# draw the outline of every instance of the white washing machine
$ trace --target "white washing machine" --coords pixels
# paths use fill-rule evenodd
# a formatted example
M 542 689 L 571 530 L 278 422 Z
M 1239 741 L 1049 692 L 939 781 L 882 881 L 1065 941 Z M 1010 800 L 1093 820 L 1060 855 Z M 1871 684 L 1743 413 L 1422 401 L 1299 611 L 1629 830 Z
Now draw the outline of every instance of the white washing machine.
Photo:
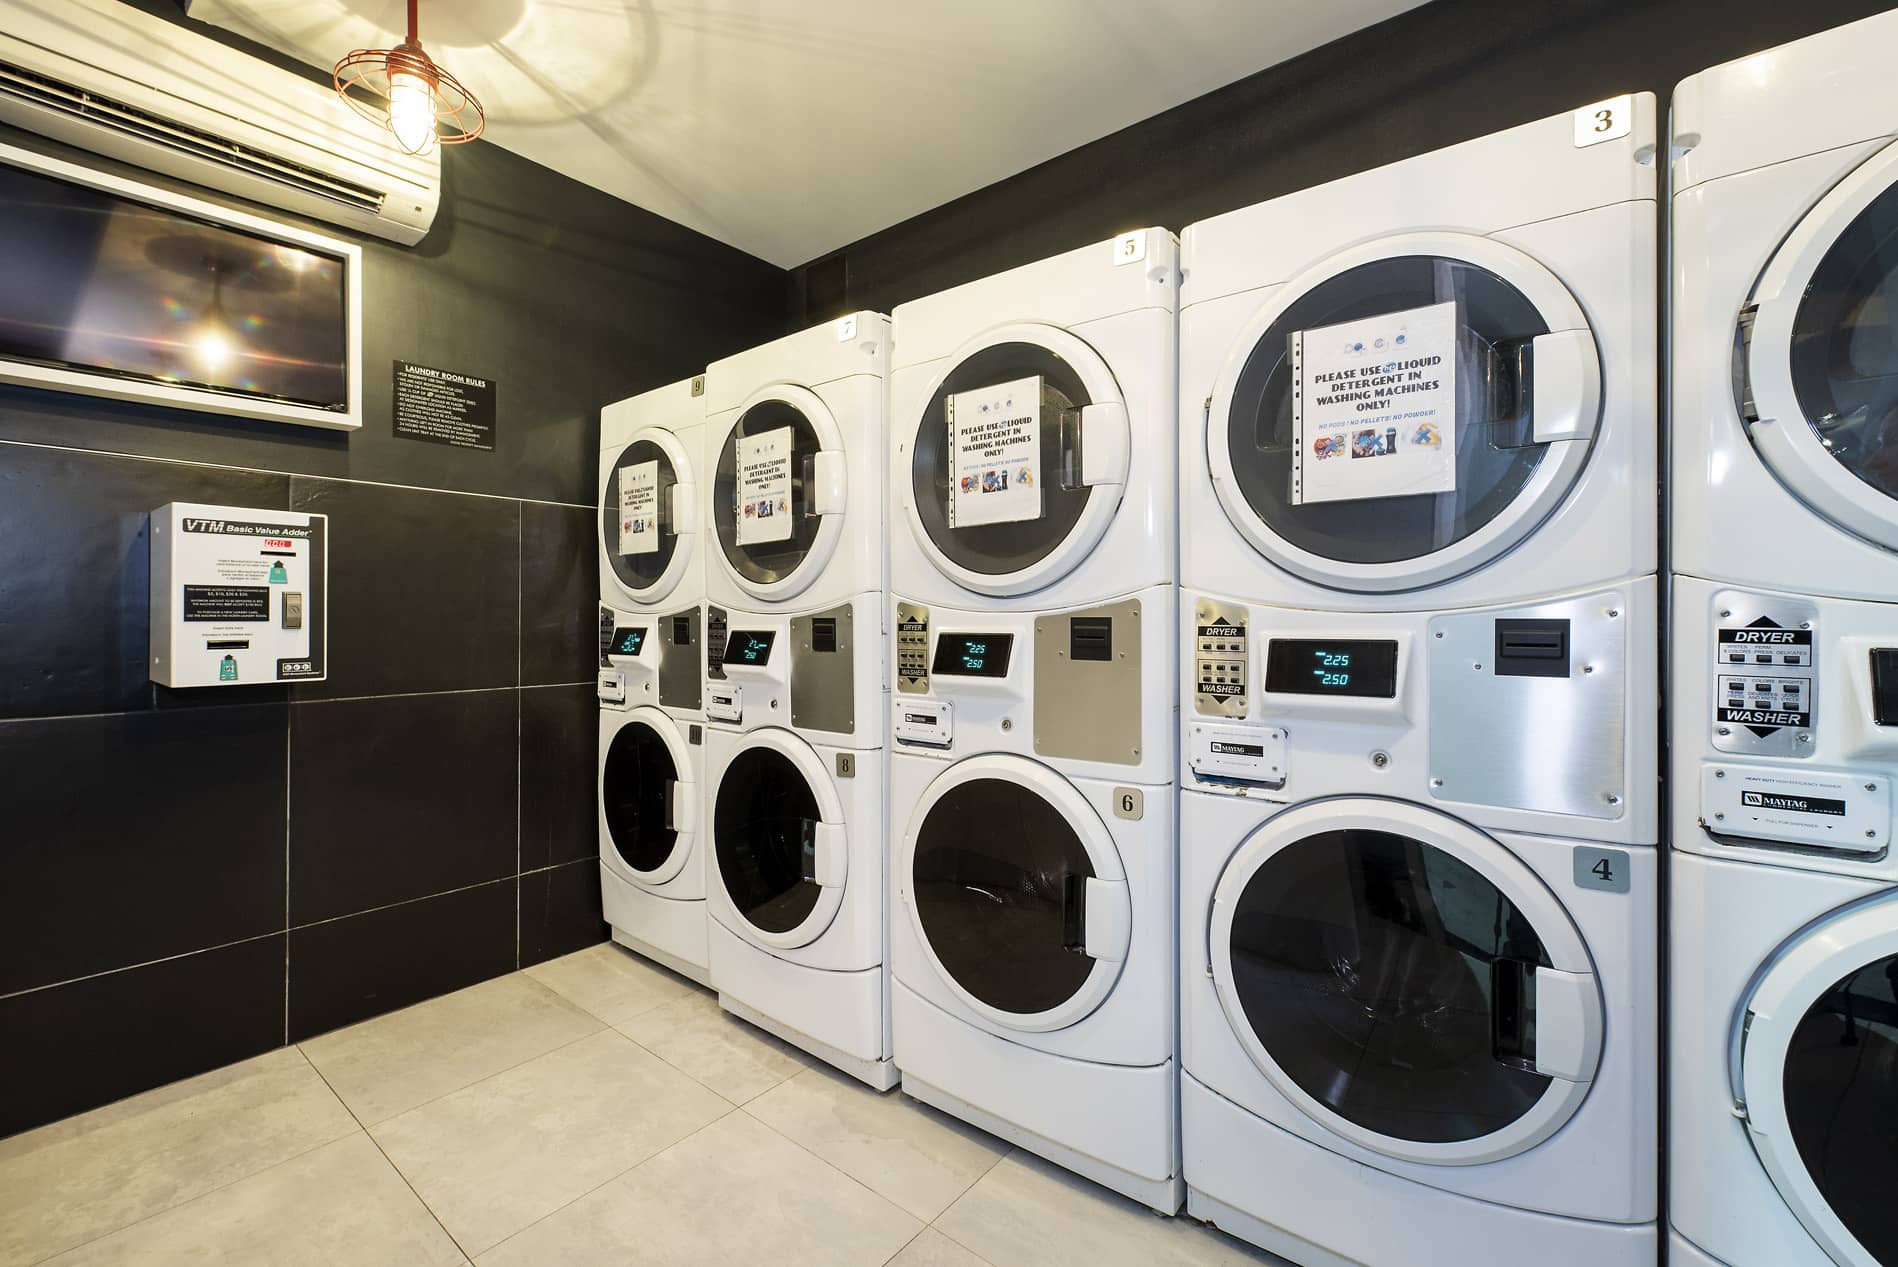
M 890 350 L 890 318 L 863 311 L 714 362 L 705 373 L 706 464 L 712 480 L 704 524 L 710 556 L 706 578 L 709 601 L 734 609 L 767 610 L 793 603 L 804 609 L 826 608 L 884 588 L 886 572 L 882 471 Z
M 598 785 L 602 910 L 615 940 L 701 983 L 709 980 L 703 853 L 696 824 L 702 735 L 703 579 L 696 491 L 703 416 L 700 382 L 690 379 L 609 406 L 602 411 L 598 552 L 601 572 Z
M 1430 609 L 1522 600 L 1654 573 L 1657 561 L 1654 99 L 1643 93 L 1539 121 L 1194 224 L 1183 234 L 1180 346 L 1181 584 L 1190 591 L 1336 611 Z
M 1658 793 L 1653 101 L 1640 95 L 1595 105 L 1190 226 L 1183 243 L 1181 418 L 1198 433 L 1182 442 L 1181 779 L 1182 1125 L 1189 1212 L 1302 1263 L 1416 1267 L 1541 1262 L 1648 1265 L 1658 1253 Z
M 1883 84 L 1898 43 L 1898 13 L 1887 13 L 1701 73 L 1679 86 L 1673 110 L 1673 344 L 1672 845 L 1670 981 L 1670 1261 L 1698 1267 L 1863 1267 L 1898 1262 L 1898 1214 L 1889 1198 L 1898 1168 L 1890 1131 L 1898 1085 L 1898 871 L 1890 851 L 1891 785 L 1898 768 L 1898 304 L 1898 105 Z
M 890 348 L 889 318 L 865 311 L 720 361 L 707 370 L 708 460 L 715 481 L 707 532 L 717 561 L 710 569 L 709 644 L 719 650 L 709 669 L 707 770 L 702 799 L 709 840 L 712 981 L 724 1007 L 881 1089 L 894 1085 L 888 1000 L 885 781 L 886 640 L 884 630 L 886 555 L 881 475 Z
M 1649 1267 L 1657 1255 L 1658 882 L 1654 727 L 1630 723 L 1653 712 L 1658 693 L 1654 577 L 1522 605 L 1432 613 L 1346 614 L 1222 605 L 1209 622 L 1244 630 L 1221 641 L 1246 663 L 1233 717 L 1186 716 L 1185 759 L 1192 778 L 1181 798 L 1182 1126 L 1189 1213 L 1310 1267 L 1503 1267 L 1528 1261 Z
M 882 593 L 872 591 L 831 609 L 802 614 L 709 608 L 712 639 L 723 648 L 711 661 L 706 691 L 708 730 L 702 815 L 709 841 L 711 977 L 723 1007 L 882 1090 L 895 1085 L 888 990 L 885 783 Z
M 892 696 L 892 981 L 896 1054 L 906 1092 L 1171 1214 L 1179 1205 L 1174 968 L 1174 416 L 1177 240 L 1148 228 L 903 305 L 896 310 L 889 474 L 897 686 Z

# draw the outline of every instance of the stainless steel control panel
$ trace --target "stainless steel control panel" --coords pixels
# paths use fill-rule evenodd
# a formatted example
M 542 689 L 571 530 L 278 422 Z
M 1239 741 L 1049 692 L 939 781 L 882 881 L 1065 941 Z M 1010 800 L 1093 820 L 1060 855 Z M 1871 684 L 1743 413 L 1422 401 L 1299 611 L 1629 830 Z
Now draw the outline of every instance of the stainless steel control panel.
M 929 609 L 921 605 L 899 601 L 896 611 L 896 670 L 898 690 L 903 693 L 926 694 L 929 689 L 929 658 L 930 652 Z
M 1818 707 L 1819 657 L 1815 654 L 1819 632 L 1816 606 L 1804 602 L 1727 590 L 1716 597 L 1713 655 L 1714 694 L 1711 703 L 1712 746 L 1721 752 L 1801 758 L 1812 755 Z
M 1195 604 L 1194 712 L 1202 716 L 1242 718 L 1248 714 L 1249 646 L 1247 611 L 1243 606 L 1200 600 Z

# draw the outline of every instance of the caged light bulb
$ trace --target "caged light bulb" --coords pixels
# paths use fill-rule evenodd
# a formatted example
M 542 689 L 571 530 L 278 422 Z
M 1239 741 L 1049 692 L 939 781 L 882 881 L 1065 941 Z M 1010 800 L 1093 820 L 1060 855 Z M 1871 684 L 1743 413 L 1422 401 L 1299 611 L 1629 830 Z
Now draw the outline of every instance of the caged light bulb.
M 397 142 L 404 151 L 413 154 L 425 154 L 436 142 L 436 108 L 433 87 L 423 75 L 393 69 L 389 76 L 389 126 Z

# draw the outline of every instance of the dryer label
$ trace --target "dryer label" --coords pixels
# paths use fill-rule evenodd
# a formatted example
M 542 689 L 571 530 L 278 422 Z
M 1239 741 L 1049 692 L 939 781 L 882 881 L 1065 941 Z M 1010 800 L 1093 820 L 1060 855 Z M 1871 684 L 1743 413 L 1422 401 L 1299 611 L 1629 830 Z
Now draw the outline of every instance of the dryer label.
M 1294 504 L 1393 497 L 1455 490 L 1456 482 L 1456 394 L 1457 304 L 1450 302 L 1294 333 L 1290 341 L 1297 387 L 1294 397 Z
M 648 461 L 621 468 L 618 473 L 619 515 L 619 553 L 624 556 L 656 553 L 659 548 L 657 513 L 658 461 Z
M 793 431 L 787 426 L 753 436 L 741 436 L 736 439 L 737 501 L 733 511 L 738 546 L 785 541 L 794 534 L 791 500 L 792 481 Z
M 1039 520 L 1043 513 L 1041 486 L 1041 441 L 1042 378 L 1031 376 L 976 390 L 951 394 L 947 403 L 947 424 L 953 486 L 949 509 L 951 528 Z

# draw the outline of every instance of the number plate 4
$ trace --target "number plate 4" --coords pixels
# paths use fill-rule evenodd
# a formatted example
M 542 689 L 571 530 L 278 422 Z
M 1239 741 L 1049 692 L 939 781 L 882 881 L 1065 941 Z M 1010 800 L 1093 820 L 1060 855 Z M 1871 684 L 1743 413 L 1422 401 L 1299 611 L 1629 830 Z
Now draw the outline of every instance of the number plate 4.
M 1624 851 L 1593 848 L 1577 848 L 1574 852 L 1574 883 L 1581 888 L 1625 895 L 1631 891 L 1630 856 Z

